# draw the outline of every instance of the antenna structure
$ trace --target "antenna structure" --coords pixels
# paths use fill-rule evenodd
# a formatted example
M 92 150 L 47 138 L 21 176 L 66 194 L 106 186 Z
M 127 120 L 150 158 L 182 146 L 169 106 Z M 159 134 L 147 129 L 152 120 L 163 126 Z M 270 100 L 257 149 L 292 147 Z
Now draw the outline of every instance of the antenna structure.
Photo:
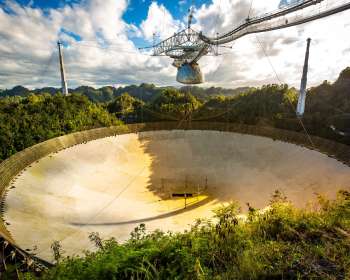
M 309 55 L 311 39 L 309 37 L 307 40 L 307 46 L 306 50 L 305 59 L 303 70 L 303 73 L 301 81 L 300 91 L 297 108 L 296 113 L 299 117 L 303 116 L 305 109 L 306 93 L 307 81 L 308 67 Z
M 68 89 L 65 74 L 64 62 L 63 58 L 63 54 L 62 47 L 61 49 L 62 43 L 59 41 L 57 42 L 59 54 L 60 71 L 61 77 L 61 82 L 62 94 L 66 96 L 68 95 Z

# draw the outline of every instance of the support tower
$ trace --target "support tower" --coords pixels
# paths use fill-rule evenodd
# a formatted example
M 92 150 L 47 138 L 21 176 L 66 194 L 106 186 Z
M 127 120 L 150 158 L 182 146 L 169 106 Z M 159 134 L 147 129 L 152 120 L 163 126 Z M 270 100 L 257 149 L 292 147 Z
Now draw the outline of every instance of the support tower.
M 305 59 L 303 70 L 303 73 L 301 81 L 300 91 L 297 108 L 296 112 L 299 117 L 303 116 L 305 109 L 306 92 L 307 80 L 308 69 L 309 53 L 311 40 L 309 37 L 307 40 L 307 46 L 306 50 Z
M 61 76 L 61 80 L 62 94 L 64 95 L 68 95 L 68 89 L 66 80 L 65 75 L 64 63 L 63 58 L 63 54 L 61 48 L 62 43 L 59 41 L 57 42 L 59 53 L 60 71 Z

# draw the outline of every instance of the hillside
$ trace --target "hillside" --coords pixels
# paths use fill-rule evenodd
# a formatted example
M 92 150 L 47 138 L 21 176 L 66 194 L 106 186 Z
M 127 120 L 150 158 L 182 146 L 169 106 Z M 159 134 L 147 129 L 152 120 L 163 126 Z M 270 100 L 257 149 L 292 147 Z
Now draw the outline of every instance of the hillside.
M 121 95 L 127 93 L 133 97 L 146 102 L 151 102 L 165 89 L 177 89 L 172 87 L 156 87 L 155 85 L 143 83 L 138 86 L 137 85 L 133 85 L 115 88 L 110 86 L 106 86 L 101 88 L 96 89 L 88 86 L 81 86 L 77 88 L 68 90 L 72 94 L 79 94 L 87 96 L 92 102 L 108 102 Z M 206 100 L 217 95 L 234 96 L 247 90 L 247 87 L 234 89 L 226 89 L 218 87 L 205 88 L 197 87 L 181 87 L 178 91 L 185 92 L 191 92 L 196 97 L 202 100 Z M 0 97 L 12 97 L 17 96 L 26 97 L 34 94 L 47 94 L 54 95 L 60 93 L 60 89 L 51 87 L 46 87 L 38 89 L 30 90 L 22 86 L 16 86 L 11 89 L 0 90 Z

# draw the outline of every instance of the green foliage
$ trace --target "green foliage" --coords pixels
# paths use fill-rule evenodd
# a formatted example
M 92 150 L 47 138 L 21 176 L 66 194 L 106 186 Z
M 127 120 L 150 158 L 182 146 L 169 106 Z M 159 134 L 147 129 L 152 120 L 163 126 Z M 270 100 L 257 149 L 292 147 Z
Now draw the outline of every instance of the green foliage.
M 18 151 L 22 150 L 37 143 L 54 137 L 77 131 L 104 126 L 118 125 L 121 122 L 111 115 L 99 105 L 90 102 L 86 97 L 78 95 L 71 95 L 66 97 L 61 95 L 49 96 L 51 95 L 31 95 L 26 98 L 20 98 L 16 97 L 0 99 L 0 160 L 5 159 Z
M 134 229 L 130 240 L 123 244 L 119 244 L 113 239 L 105 240 L 96 252 L 87 252 L 85 256 L 64 259 L 55 267 L 41 275 L 40 279 L 347 279 L 350 275 L 350 193 L 342 191 L 334 202 L 320 198 L 317 210 L 298 210 L 288 203 L 280 193 L 275 194 L 268 209 L 264 211 L 256 211 L 253 217 L 244 221 L 238 216 L 239 210 L 234 203 L 216 211 L 216 223 L 200 219 L 186 233 L 164 233 L 157 231 L 146 235 L 144 224 Z
M 325 81 L 322 85 L 309 89 L 306 101 L 306 110 L 302 119 L 303 127 L 300 121 L 296 116 L 295 110 L 297 102 L 298 94 L 296 90 L 285 85 L 267 85 L 260 88 L 252 89 L 235 97 L 227 97 L 220 95 L 210 99 L 193 114 L 193 120 L 202 120 L 226 122 L 241 123 L 251 125 L 271 126 L 283 129 L 291 130 L 304 133 L 304 128 L 305 127 L 310 134 L 330 139 L 350 145 L 350 138 L 336 133 L 331 129 L 331 125 L 350 136 L 350 85 L 349 70 L 345 69 L 334 84 L 330 84 Z
M 62 246 L 59 241 L 54 241 L 51 246 L 51 248 L 53 252 L 54 258 L 56 262 L 57 263 L 58 263 L 62 256 L 63 250 L 62 251 Z
M 195 86 L 185 86 L 180 88 L 181 93 L 186 93 L 190 92 L 195 97 L 203 102 L 207 101 L 210 99 L 220 95 L 227 97 L 233 97 L 246 92 L 254 88 L 246 87 L 242 87 L 230 89 L 218 87 L 212 87 L 206 88 Z
M 16 96 L 25 97 L 31 95 L 30 90 L 22 86 L 16 86 L 10 90 L 4 90 L 0 92 L 1 96 L 6 97 L 12 97 Z
M 141 114 L 142 106 L 144 106 L 144 102 L 131 96 L 127 93 L 123 93 L 123 94 L 114 99 L 114 100 L 107 105 L 107 108 L 109 112 L 115 114 L 116 116 L 117 117 L 129 122 L 134 122 L 140 119 L 141 119 Z
M 274 121 L 284 115 L 293 115 L 293 108 L 297 98 L 295 90 L 291 89 L 286 85 L 267 85 L 260 88 L 252 89 L 233 98 L 229 98 L 222 96 L 218 96 L 209 100 L 197 113 L 194 118 L 200 118 L 207 119 L 213 116 L 218 116 L 213 119 L 215 120 L 220 121 L 226 121 L 256 125 L 262 123 L 270 125 L 274 125 Z
M 92 87 L 85 86 L 81 86 L 73 90 L 73 89 L 68 90 L 70 93 L 75 94 L 83 95 L 89 98 L 89 100 L 93 101 L 94 102 L 107 102 L 111 100 L 115 97 L 115 89 L 112 87 L 103 87 L 99 89 L 96 89 Z
M 322 84 L 309 90 L 306 102 L 305 122 L 311 133 L 323 137 L 338 140 L 350 145 L 350 140 L 337 136 L 328 128 L 331 124 L 342 130 L 350 132 L 350 74 L 350 68 L 346 68 L 342 72 L 337 80 L 334 84 L 331 84 L 326 81 Z
M 148 113 L 149 119 L 163 119 L 167 120 L 172 119 L 179 120 L 187 117 L 197 110 L 202 105 L 200 101 L 193 96 L 192 94 L 188 93 L 182 93 L 176 89 L 169 88 L 162 91 L 158 97 L 151 103 L 146 107 L 146 113 Z

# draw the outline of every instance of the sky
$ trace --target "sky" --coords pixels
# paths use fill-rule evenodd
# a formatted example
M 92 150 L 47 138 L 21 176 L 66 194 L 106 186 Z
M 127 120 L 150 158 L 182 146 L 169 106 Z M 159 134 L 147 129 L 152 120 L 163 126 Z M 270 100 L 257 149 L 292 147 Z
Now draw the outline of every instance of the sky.
M 62 41 L 68 86 L 72 88 L 82 85 L 97 87 L 109 85 L 116 86 L 145 83 L 151 83 L 161 86 L 181 86 L 176 81 L 176 69 L 171 65 L 172 59 L 165 57 L 152 57 L 148 51 L 139 51 L 139 47 L 152 45 L 154 32 L 157 41 L 162 40 L 181 30 L 186 24 L 189 6 L 194 5 L 194 29 L 209 35 L 226 32 L 236 26 L 246 18 L 250 9 L 250 15 L 254 16 L 277 9 L 281 5 L 281 0 L 178 0 L 56 0 L 0 0 L 0 88 L 11 88 L 17 85 L 21 85 L 31 88 L 50 86 L 59 87 L 60 83 L 58 60 L 57 41 Z M 269 32 L 246 36 L 229 44 L 232 48 L 221 49 L 221 55 L 204 57 L 199 62 L 205 77 L 204 87 L 217 86 L 232 88 L 244 86 L 259 86 L 270 83 L 285 83 L 299 88 L 307 37 L 312 37 L 308 86 L 316 85 L 326 80 L 335 81 L 341 70 L 350 65 L 350 10 L 327 18 L 295 27 Z M 324 0 L 320 5 L 330 5 L 334 2 L 350 2 L 346 0 Z

